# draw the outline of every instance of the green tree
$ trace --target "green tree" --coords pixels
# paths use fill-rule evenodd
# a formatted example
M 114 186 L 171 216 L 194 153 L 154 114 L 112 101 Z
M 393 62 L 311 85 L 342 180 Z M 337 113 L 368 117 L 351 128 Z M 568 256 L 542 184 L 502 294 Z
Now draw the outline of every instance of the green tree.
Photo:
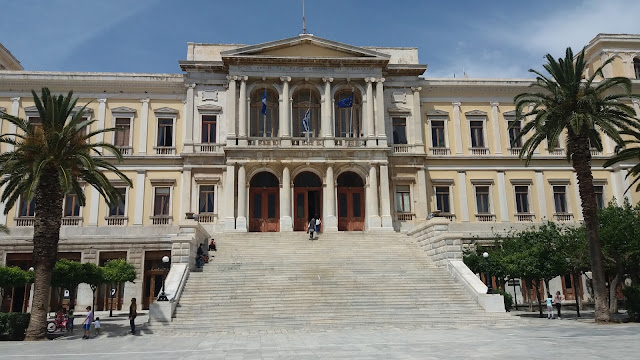
M 634 161 L 635 165 L 629 169 L 626 177 L 635 177 L 635 178 L 626 191 L 628 191 L 634 184 L 638 183 L 635 189 L 636 192 L 640 191 L 640 167 L 640 129 L 627 129 L 619 133 L 625 136 L 624 140 L 617 149 L 617 154 L 605 162 L 604 167 L 608 167 L 621 162 L 630 161 Z M 634 146 L 628 147 L 628 145 L 636 145 Z
M 4 225 L 1 225 L 0 223 L 0 233 L 9 233 L 9 232 L 8 228 Z
M 571 274 L 572 280 L 574 285 L 576 308 L 577 316 L 580 317 L 580 311 L 582 306 L 581 302 L 583 294 L 580 280 L 582 274 L 589 269 L 589 256 L 588 245 L 586 239 L 586 234 L 584 226 L 578 227 L 568 227 L 564 228 L 563 235 L 561 239 L 560 250 L 567 263 L 567 273 Z
M 35 199 L 35 217 L 33 241 L 33 258 L 35 273 L 34 294 L 30 322 L 25 340 L 43 339 L 46 334 L 47 307 L 51 276 L 55 264 L 61 225 L 63 199 L 66 193 L 76 194 L 80 205 L 85 205 L 85 198 L 80 181 L 88 183 L 112 204 L 116 204 L 119 199 L 119 194 L 102 171 L 109 170 L 132 187 L 131 181 L 111 163 L 101 156 L 104 149 L 114 155 L 117 161 L 122 161 L 122 154 L 111 144 L 100 142 L 90 142 L 93 137 L 102 133 L 114 131 L 116 129 L 105 129 L 89 130 L 95 120 L 85 120 L 84 113 L 85 107 L 74 113 L 77 98 L 72 97 L 73 93 L 69 92 L 67 96 L 53 96 L 47 88 L 43 88 L 40 97 L 32 90 L 33 97 L 42 124 L 31 124 L 26 120 L 6 114 L 0 116 L 18 129 L 15 134 L 1 134 L 0 143 L 14 145 L 14 150 L 0 154 L 0 185 L 4 187 L 0 200 L 6 203 L 5 214 L 13 207 L 20 197 L 24 200 Z
M 70 293 L 70 298 L 72 303 L 75 303 L 75 297 L 78 285 L 85 281 L 84 267 L 82 263 L 65 259 L 61 259 L 56 262 L 51 277 L 51 286 L 59 289 L 60 296 L 59 297 L 59 306 L 62 306 L 63 293 L 64 289 L 68 289 Z
M 103 268 L 103 272 L 105 283 L 110 284 L 110 290 L 118 284 L 125 282 L 131 282 L 135 281 L 136 277 L 136 272 L 135 267 L 124 259 L 115 259 L 107 262 Z M 110 306 L 110 318 L 112 315 L 112 306 Z
M 95 301 L 96 291 L 99 286 L 105 284 L 104 269 L 100 267 L 93 263 L 82 263 L 83 269 L 83 273 L 84 277 L 82 282 L 90 285 L 92 292 L 92 309 L 95 309 Z
M 0 289 L 5 288 L 10 288 L 24 286 L 30 282 L 30 277 L 27 271 L 25 271 L 15 266 L 0 266 Z
M 533 91 L 520 94 L 515 97 L 517 118 L 524 119 L 531 117 L 524 125 L 514 141 L 519 141 L 531 132 L 530 136 L 523 144 L 520 156 L 530 162 L 535 150 L 546 140 L 549 148 L 556 148 L 560 136 L 566 133 L 567 157 L 576 172 L 590 254 L 594 285 L 595 301 L 595 322 L 606 322 L 610 320 L 601 246 L 598 231 L 597 208 L 592 176 L 590 147 L 602 151 L 601 131 L 620 145 L 624 143 L 618 131 L 637 127 L 634 109 L 620 100 L 636 96 L 631 93 L 631 82 L 628 78 L 620 77 L 604 79 L 602 69 L 613 61 L 613 57 L 606 61 L 588 79 L 583 79 L 587 63 L 584 58 L 584 50 L 575 57 L 571 48 L 567 48 L 565 58 L 554 59 L 550 54 L 546 55 L 547 63 L 542 65 L 550 77 L 532 69 L 528 70 L 536 75 L 536 80 L 531 86 Z

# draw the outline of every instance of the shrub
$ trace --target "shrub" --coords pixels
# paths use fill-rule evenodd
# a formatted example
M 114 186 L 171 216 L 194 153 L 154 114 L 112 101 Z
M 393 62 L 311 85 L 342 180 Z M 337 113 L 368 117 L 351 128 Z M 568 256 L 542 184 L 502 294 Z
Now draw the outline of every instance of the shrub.
M 514 302 L 513 304 L 513 299 L 512 295 L 504 291 L 500 290 L 495 290 L 494 293 L 502 295 L 503 297 L 505 309 L 506 311 L 510 311 L 512 309 Z
M 625 306 L 627 310 L 630 320 L 638 322 L 640 321 L 640 285 L 636 285 L 632 286 L 628 286 L 623 288 L 622 292 L 624 296 L 625 300 Z
M 26 330 L 28 326 L 30 318 L 30 313 L 0 313 L 0 338 L 5 339 L 12 340 L 16 340 L 20 341 L 24 339 Z

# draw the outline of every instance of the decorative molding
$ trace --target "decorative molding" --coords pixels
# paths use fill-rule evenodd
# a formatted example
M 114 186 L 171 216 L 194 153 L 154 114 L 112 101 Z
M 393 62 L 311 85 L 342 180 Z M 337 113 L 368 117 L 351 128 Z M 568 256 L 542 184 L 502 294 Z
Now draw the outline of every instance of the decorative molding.
M 411 109 L 402 107 L 395 106 L 393 107 L 389 107 L 387 110 L 389 114 L 408 115 L 411 113 Z
M 158 114 L 162 115 L 176 115 L 180 112 L 178 110 L 171 108 L 167 107 L 163 107 L 161 108 L 155 109 L 154 112 L 157 116 Z
M 454 184 L 454 180 L 452 179 L 431 179 L 431 183 L 434 185 L 450 185 Z
M 515 117 L 516 115 L 516 110 L 512 110 L 510 111 L 504 112 L 503 115 L 505 117 Z
M 432 110 L 428 110 L 426 113 L 427 116 L 444 116 L 448 117 L 449 115 L 450 114 L 446 111 L 435 109 L 430 109 Z
M 552 185 L 570 185 L 570 179 L 548 179 L 549 184 Z
M 393 92 L 392 95 L 392 102 L 396 104 L 398 103 L 402 103 L 402 104 L 406 103 L 406 93 L 404 92 Z
M 533 180 L 531 179 L 511 179 L 510 182 L 514 185 L 531 185 L 533 184 Z
M 492 185 L 494 184 L 494 180 L 492 179 L 470 179 L 470 182 L 474 185 Z
M 477 110 L 470 110 L 472 111 L 465 112 L 465 116 L 487 116 L 487 113 L 483 111 Z
M 208 104 L 206 105 L 201 105 L 197 106 L 198 111 L 201 113 L 221 113 L 223 108 L 222 107 L 217 105 Z
M 151 179 L 149 180 L 152 186 L 174 186 L 176 183 L 176 179 Z
M 114 114 L 122 115 L 125 117 L 130 117 L 136 114 L 136 109 L 124 106 L 120 106 L 122 107 L 117 107 L 113 109 L 111 109 L 111 113 Z

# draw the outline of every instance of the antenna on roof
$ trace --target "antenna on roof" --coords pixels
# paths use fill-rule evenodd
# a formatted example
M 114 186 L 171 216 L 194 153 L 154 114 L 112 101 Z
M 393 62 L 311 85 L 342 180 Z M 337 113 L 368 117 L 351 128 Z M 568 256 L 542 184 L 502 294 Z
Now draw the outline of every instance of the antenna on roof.
M 306 32 L 305 15 L 305 11 L 304 0 L 302 0 L 302 22 L 303 26 L 302 33 L 304 34 L 308 33 Z

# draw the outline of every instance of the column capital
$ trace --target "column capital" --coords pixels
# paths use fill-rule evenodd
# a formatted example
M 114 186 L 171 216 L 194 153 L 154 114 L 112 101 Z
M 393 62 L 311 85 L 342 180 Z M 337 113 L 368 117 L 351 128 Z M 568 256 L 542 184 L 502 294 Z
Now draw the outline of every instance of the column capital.
M 9 99 L 13 102 L 15 102 L 20 101 L 20 97 L 12 97 Z
M 375 81 L 379 83 L 383 83 L 387 80 L 385 78 L 381 77 L 382 78 L 379 78 Z
M 107 101 L 107 99 L 105 98 L 98 98 L 97 101 L 101 104 L 106 103 Z
M 493 107 L 497 107 L 499 106 L 499 102 L 490 102 L 490 105 Z
M 140 102 L 144 104 L 148 104 L 150 100 L 149 98 L 144 98 L 146 99 L 141 99 Z
M 366 83 L 370 83 L 375 82 L 376 79 L 373 77 L 365 77 L 364 80 Z
M 189 89 L 194 89 L 196 85 L 196 83 L 187 83 L 189 84 L 185 84 L 185 87 Z
M 322 78 L 323 82 L 327 83 L 325 82 L 333 82 L 334 78 L 330 77 L 324 77 Z
M 640 100 L 635 98 L 633 98 L 632 101 L 633 104 L 636 105 L 640 104 Z
M 142 174 L 142 175 L 146 174 L 146 170 L 142 169 L 138 169 L 136 170 L 137 174 Z
M 280 79 L 281 81 L 287 83 L 285 82 L 290 82 L 292 78 L 289 76 L 284 76 L 280 77 Z
M 227 78 L 228 81 L 231 82 L 233 81 L 234 83 L 237 79 L 238 81 L 238 76 L 234 76 L 228 75 Z
M 453 101 L 455 102 L 452 102 L 452 105 L 455 107 L 459 107 L 461 106 L 461 102 L 457 101 Z
M 414 92 L 418 92 L 422 90 L 422 87 L 420 86 L 416 87 L 411 87 L 411 90 Z
M 244 75 L 240 76 L 237 78 L 242 82 L 246 82 L 248 80 L 248 76 Z

